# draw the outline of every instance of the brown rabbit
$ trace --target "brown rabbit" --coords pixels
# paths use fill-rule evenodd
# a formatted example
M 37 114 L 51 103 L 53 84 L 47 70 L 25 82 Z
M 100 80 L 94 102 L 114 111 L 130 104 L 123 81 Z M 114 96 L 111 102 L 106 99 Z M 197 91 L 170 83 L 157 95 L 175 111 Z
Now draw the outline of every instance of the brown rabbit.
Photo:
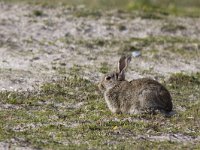
M 172 99 L 170 94 L 168 90 L 162 85 L 156 81 L 148 78 L 143 78 L 130 81 L 125 80 L 125 71 L 127 67 L 131 60 L 131 56 L 127 57 L 124 56 L 120 58 L 118 66 L 118 72 L 109 73 L 105 75 L 99 85 L 100 90 L 104 92 L 104 96 L 107 104 L 110 110 L 114 113 L 121 113 L 136 114 L 144 112 L 150 112 L 152 113 L 158 110 L 167 114 L 172 111 Z

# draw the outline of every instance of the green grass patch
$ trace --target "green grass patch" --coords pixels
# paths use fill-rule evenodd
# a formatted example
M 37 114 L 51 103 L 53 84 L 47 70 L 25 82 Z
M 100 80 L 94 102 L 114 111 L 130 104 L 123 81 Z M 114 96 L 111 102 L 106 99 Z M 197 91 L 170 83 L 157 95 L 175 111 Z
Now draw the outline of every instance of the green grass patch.
M 173 117 L 172 120 L 176 122 L 175 123 L 176 128 L 174 128 L 174 131 L 180 130 L 184 131 L 184 134 L 187 134 L 195 136 L 199 135 L 199 128 L 200 116 L 199 118 L 200 113 L 199 109 L 200 105 L 200 95 L 198 91 L 200 90 L 200 73 L 192 74 L 193 75 L 188 75 L 181 73 L 176 73 L 178 74 L 174 74 L 169 78 L 168 83 L 168 87 L 171 91 L 175 106 L 180 109 L 178 114 L 178 117 Z M 180 120 L 182 120 L 180 125 Z
M 129 54 L 134 51 L 136 50 L 140 50 L 151 49 L 147 51 L 144 51 L 144 53 L 157 53 L 160 51 L 156 49 L 156 48 L 160 46 L 165 46 L 164 50 L 162 50 L 162 53 L 165 53 L 172 52 L 178 56 L 178 55 L 183 57 L 186 58 L 197 58 L 200 56 L 198 43 L 199 45 L 199 40 L 195 39 L 191 39 L 183 37 L 179 37 L 163 36 L 153 36 L 155 37 L 139 38 L 132 38 L 128 40 L 119 42 L 121 41 L 116 42 L 116 41 L 113 43 L 118 43 L 114 45 L 120 44 L 118 46 L 118 54 Z
M 168 24 L 166 25 L 164 25 L 161 29 L 162 31 L 167 32 L 174 32 L 184 30 L 186 30 L 186 27 L 182 25 Z
M 99 72 L 104 73 L 105 74 L 106 72 L 107 74 L 110 69 L 110 67 L 108 63 L 104 62 L 105 63 L 101 63 L 101 65 L 99 69 Z
M 91 17 L 98 18 L 102 16 L 101 12 L 96 10 L 97 11 L 93 10 L 87 10 L 89 9 L 85 10 L 87 9 L 83 10 L 78 10 L 74 12 L 74 15 L 77 17 Z
M 161 53 L 158 55 L 164 55 L 168 56 L 170 52 L 171 53 L 175 54 L 177 57 L 181 57 L 188 61 L 188 63 L 190 59 L 198 59 L 200 56 L 200 50 L 199 52 L 200 44 L 199 46 L 200 41 L 197 39 L 193 39 L 185 37 L 162 36 L 161 36 L 148 36 L 150 37 L 142 38 L 133 38 L 122 40 L 115 40 L 117 39 L 108 40 L 99 38 L 90 40 L 86 40 L 82 39 L 78 40 L 75 40 L 72 38 L 69 39 L 68 37 L 60 39 L 58 39 L 62 42 L 67 43 L 72 43 L 83 46 L 84 47 L 88 49 L 100 49 L 105 48 L 104 52 L 100 51 L 99 53 L 103 53 L 106 55 L 111 54 L 115 51 L 117 54 L 122 55 L 129 55 L 134 51 L 141 51 L 142 53 L 143 54 L 148 55 Z M 168 29 L 171 30 L 184 30 L 182 29 L 175 29 L 176 27 L 173 29 Z M 104 71 L 100 70 L 100 72 L 105 73 L 107 73 Z M 160 50 L 160 47 L 164 48 Z M 183 27 L 179 27 L 177 28 L 181 28 Z
M 144 18 L 151 19 L 159 19 L 163 17 L 163 15 L 165 16 L 170 14 L 173 15 L 184 16 L 195 17 L 199 17 L 200 9 L 199 11 L 200 2 L 197 0 L 193 0 L 189 1 L 185 0 L 181 1 L 175 1 L 165 0 L 161 2 L 162 1 L 156 0 L 123 0 L 125 1 L 117 0 L 111 0 L 107 1 L 103 0 L 93 0 L 92 2 L 89 0 L 59 0 L 59 2 L 54 0 L 37 0 L 33 1 L 29 0 L 0 0 L 4 2 L 19 3 L 27 3 L 33 5 L 40 5 L 44 7 L 66 6 L 71 6 L 84 5 L 91 10 L 95 10 L 100 9 L 98 10 L 113 9 L 118 9 L 128 11 L 138 11 L 143 12 L 141 16 Z M 96 11 L 92 12 L 83 12 L 77 13 L 77 16 L 85 16 L 92 15 L 99 16 L 99 13 Z
M 200 74 L 198 73 L 190 75 L 186 75 L 181 73 L 171 75 L 166 85 L 172 94 L 174 106 L 176 108 L 180 107 L 185 108 L 184 111 L 177 109 L 177 114 L 169 118 L 166 118 L 160 114 L 154 115 L 145 114 L 139 115 L 120 115 L 112 114 L 108 109 L 102 96 L 99 92 L 97 86 L 93 83 L 77 75 L 79 66 L 76 66 L 71 69 L 72 74 L 68 77 L 58 81 L 44 84 L 38 92 L 7 92 L 9 91 L 0 92 L 1 107 L 0 112 L 0 141 L 10 141 L 14 138 L 21 139 L 17 145 L 23 146 L 24 145 L 35 148 L 50 149 L 63 149 L 70 148 L 75 149 L 79 148 L 86 149 L 90 148 L 105 149 L 112 148 L 121 149 L 127 149 L 131 147 L 136 148 L 154 149 L 161 148 L 171 149 L 178 148 L 198 148 L 200 145 L 194 141 L 197 144 L 187 143 L 183 144 L 168 140 L 161 142 L 137 137 L 147 135 L 159 136 L 165 134 L 180 134 L 185 136 L 189 136 L 193 138 L 200 136 L 199 128 L 200 118 L 199 104 L 200 98 L 199 92 L 200 88 Z

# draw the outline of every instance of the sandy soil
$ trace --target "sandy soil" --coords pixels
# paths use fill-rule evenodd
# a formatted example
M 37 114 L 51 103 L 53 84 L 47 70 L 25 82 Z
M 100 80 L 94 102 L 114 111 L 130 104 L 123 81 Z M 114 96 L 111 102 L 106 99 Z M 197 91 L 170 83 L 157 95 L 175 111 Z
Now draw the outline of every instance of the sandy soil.
M 120 56 L 117 52 L 118 46 L 111 46 L 85 45 L 79 41 L 93 41 L 99 39 L 107 41 L 111 40 L 122 41 L 132 38 L 144 38 L 162 36 L 189 38 L 193 40 L 200 40 L 200 18 L 185 18 L 168 16 L 163 19 L 146 19 L 136 16 L 116 11 L 105 12 L 99 17 L 92 16 L 80 17 L 76 17 L 76 11 L 81 11 L 85 8 L 80 7 L 74 8 L 42 8 L 38 6 L 18 5 L 11 5 L 0 3 L 0 90 L 19 90 L 34 89 L 43 82 L 55 80 L 68 74 L 70 68 L 76 65 L 83 66 L 82 75 L 92 81 L 97 82 L 102 74 L 97 70 L 103 62 L 107 62 L 111 68 L 116 68 L 112 64 L 116 64 Z M 164 54 L 164 50 L 170 47 L 170 43 L 159 45 L 152 45 L 143 49 L 145 53 L 141 57 L 133 59 L 131 63 L 129 72 L 127 74 L 128 79 L 149 76 L 156 78 L 155 76 L 164 76 L 166 77 L 172 73 L 179 72 L 196 72 L 200 70 L 199 51 L 200 44 L 187 42 L 189 43 L 182 43 L 176 46 L 183 47 L 187 47 L 198 50 L 197 56 L 189 59 L 169 52 Z M 162 30 L 163 25 L 170 24 L 182 24 L 186 29 L 172 32 Z M 160 49 L 159 53 L 155 55 L 147 52 L 152 48 Z M 146 74 L 140 73 L 145 70 L 153 69 L 153 74 Z M 34 15 L 34 10 L 42 10 L 42 15 L 38 16 Z M 124 24 L 125 28 L 123 31 L 117 27 Z M 64 69 L 64 73 L 59 73 L 58 68 Z

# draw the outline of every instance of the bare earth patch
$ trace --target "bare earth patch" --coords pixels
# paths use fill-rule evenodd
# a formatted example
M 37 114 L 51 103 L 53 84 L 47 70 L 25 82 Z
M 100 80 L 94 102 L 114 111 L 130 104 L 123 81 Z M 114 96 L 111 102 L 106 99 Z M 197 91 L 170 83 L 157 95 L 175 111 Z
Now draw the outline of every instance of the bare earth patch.
M 127 75 L 129 79 L 145 76 L 149 76 L 150 73 L 143 73 L 146 71 L 151 72 L 155 75 L 168 75 L 175 72 L 195 72 L 199 70 L 200 63 L 199 59 L 200 37 L 200 18 L 181 18 L 168 16 L 163 19 L 144 19 L 139 16 L 134 17 L 134 13 L 130 14 L 121 12 L 113 11 L 102 13 L 102 16 L 89 16 L 77 17 L 76 11 L 86 11 L 81 7 L 76 9 L 63 7 L 55 8 L 43 8 L 39 6 L 19 5 L 10 5 L 2 3 L 0 5 L 0 57 L 0 89 L 12 90 L 23 89 L 32 89 L 39 84 L 46 81 L 51 81 L 69 73 L 69 69 L 75 65 L 82 66 L 81 72 L 84 77 L 92 81 L 98 81 L 101 74 L 99 69 L 104 62 L 108 63 L 109 68 L 115 68 L 118 59 L 123 48 L 127 51 L 126 45 L 129 47 L 133 46 L 142 51 L 142 57 L 134 59 L 130 66 L 130 70 Z M 182 57 L 183 54 L 173 53 L 177 49 L 185 49 L 184 51 L 188 57 Z M 182 28 L 176 26 L 177 24 L 183 26 Z M 159 38 L 163 38 L 160 43 Z M 130 48 L 130 52 L 134 50 Z M 170 28 L 171 23 L 173 26 Z M 123 24 L 124 28 L 121 27 Z

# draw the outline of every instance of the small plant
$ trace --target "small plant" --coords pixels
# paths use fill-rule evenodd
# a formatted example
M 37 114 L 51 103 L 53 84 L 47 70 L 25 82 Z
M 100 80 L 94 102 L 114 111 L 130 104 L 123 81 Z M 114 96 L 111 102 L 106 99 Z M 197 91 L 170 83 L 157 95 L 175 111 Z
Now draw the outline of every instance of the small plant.
M 100 11 L 88 10 L 81 10 L 83 11 L 80 10 L 78 11 L 76 11 L 74 15 L 77 17 L 91 17 L 98 18 L 102 16 L 101 12 Z
M 125 25 L 119 25 L 118 27 L 119 31 L 125 31 L 127 29 Z
M 106 73 L 109 71 L 109 67 L 108 63 L 104 62 L 105 63 L 101 63 L 101 67 L 99 69 L 100 72 L 105 74 Z
M 39 10 L 33 10 L 33 15 L 37 17 L 40 17 L 44 15 L 43 11 Z
M 164 25 L 161 29 L 161 31 L 166 32 L 175 32 L 179 31 L 186 30 L 186 27 L 182 25 L 168 24 L 166 25 Z

